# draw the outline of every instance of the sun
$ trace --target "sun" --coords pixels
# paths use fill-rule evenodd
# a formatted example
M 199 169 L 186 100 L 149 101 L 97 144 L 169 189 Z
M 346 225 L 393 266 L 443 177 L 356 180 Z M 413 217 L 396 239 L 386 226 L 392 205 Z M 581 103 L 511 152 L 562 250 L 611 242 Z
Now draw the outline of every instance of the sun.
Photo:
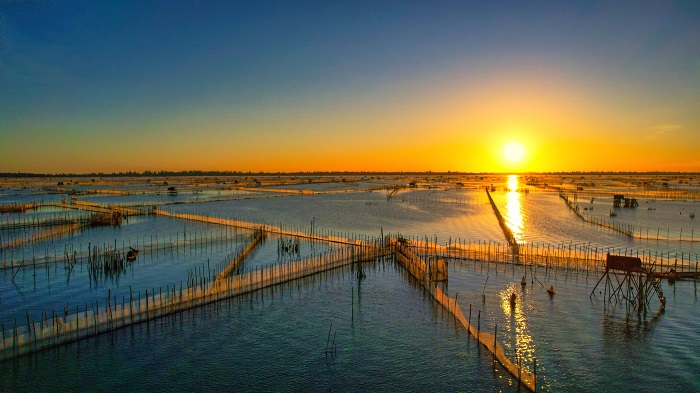
M 510 163 L 518 163 L 524 158 L 525 154 L 525 149 L 521 143 L 515 141 L 511 141 L 506 143 L 502 151 L 503 157 Z

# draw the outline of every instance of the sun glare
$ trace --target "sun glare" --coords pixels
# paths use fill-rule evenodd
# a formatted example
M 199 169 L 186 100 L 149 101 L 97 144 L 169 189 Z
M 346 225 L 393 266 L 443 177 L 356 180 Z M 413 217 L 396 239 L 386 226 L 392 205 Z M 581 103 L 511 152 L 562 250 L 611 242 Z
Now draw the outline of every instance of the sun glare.
M 503 149 L 502 153 L 504 157 L 507 161 L 511 163 L 515 163 L 519 162 L 523 159 L 525 155 L 525 151 L 524 147 L 520 143 L 513 141 L 506 143 Z

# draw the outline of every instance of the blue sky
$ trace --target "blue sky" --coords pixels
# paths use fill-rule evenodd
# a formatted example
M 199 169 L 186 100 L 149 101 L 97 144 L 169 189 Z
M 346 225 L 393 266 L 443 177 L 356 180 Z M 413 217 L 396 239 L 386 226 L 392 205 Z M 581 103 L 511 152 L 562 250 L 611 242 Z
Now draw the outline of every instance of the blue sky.
M 421 2 L 219 2 L 193 1 L 82 2 L 0 1 L 0 171 L 74 172 L 175 169 L 266 170 L 397 170 L 496 170 L 485 154 L 479 161 L 447 160 L 442 155 L 458 155 L 454 147 L 485 150 L 482 134 L 504 133 L 499 127 L 521 127 L 520 136 L 546 152 L 545 138 L 559 132 L 579 135 L 575 141 L 600 140 L 614 132 L 628 138 L 669 136 L 662 146 L 688 162 L 684 170 L 700 170 L 700 162 L 686 151 L 689 144 L 700 147 L 700 2 Z M 568 164 L 544 163 L 540 156 L 531 170 L 600 170 L 580 160 Z M 404 152 L 391 145 L 397 137 L 412 141 Z M 435 160 L 409 158 L 424 146 Z M 542 117 L 567 114 L 555 124 L 542 124 Z M 377 145 L 364 150 L 362 142 L 376 137 Z M 651 153 L 656 145 L 633 146 Z M 663 158 L 654 165 L 668 169 Z M 126 149 L 136 154 L 124 161 Z M 487 104 L 480 113 L 469 110 Z M 489 120 L 475 121 L 489 112 Z M 563 101 L 566 107 L 549 107 Z

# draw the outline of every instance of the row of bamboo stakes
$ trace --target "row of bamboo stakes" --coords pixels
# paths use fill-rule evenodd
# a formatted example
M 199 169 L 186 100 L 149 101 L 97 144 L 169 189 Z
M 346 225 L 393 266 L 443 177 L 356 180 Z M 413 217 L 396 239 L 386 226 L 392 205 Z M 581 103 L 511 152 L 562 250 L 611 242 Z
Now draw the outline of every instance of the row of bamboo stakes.
M 67 308 L 62 315 L 44 313 L 39 321 L 32 320 L 28 312 L 26 325 L 16 323 L 8 331 L 3 323 L 2 330 L 2 345 L 0 349 L 0 359 L 8 359 L 122 328 L 130 325 L 148 321 L 236 296 L 358 262 L 374 260 L 377 255 L 377 247 L 347 247 L 336 251 L 299 261 L 273 265 L 262 269 L 211 281 L 203 279 L 197 285 L 177 288 L 166 287 L 165 293 L 160 289 L 158 293 L 146 290 L 146 294 L 142 297 L 140 291 L 136 299 L 130 291 L 129 299 L 123 298 L 121 304 L 109 295 L 101 307 L 96 303 L 91 307 L 86 305 L 82 311 L 76 305 L 76 313 L 70 314 Z
M 561 194 L 559 195 L 565 202 L 568 207 L 580 218 L 586 222 L 606 228 L 623 234 L 631 238 L 635 238 L 645 240 L 685 241 L 693 242 L 699 240 L 694 238 L 694 231 L 693 227 L 689 232 L 686 229 L 686 235 L 689 233 L 691 238 L 683 238 L 683 228 L 679 228 L 678 237 L 671 237 L 670 227 L 667 227 L 666 236 L 662 237 L 661 227 L 656 227 L 656 236 L 652 228 L 650 238 L 649 228 L 620 222 L 615 220 L 606 220 L 602 217 L 598 217 L 588 214 L 581 213 L 576 204 L 569 200 L 568 196 Z
M 605 269 L 606 254 L 611 254 L 638 257 L 646 264 L 654 264 L 656 268 L 666 271 L 672 268 L 680 273 L 694 274 L 700 278 L 700 272 L 698 268 L 700 261 L 700 255 L 684 252 L 664 252 L 614 247 L 599 247 L 584 243 L 579 244 L 573 243 L 548 244 L 544 243 L 519 243 L 519 253 L 514 255 L 509 244 L 490 241 L 476 241 L 460 239 L 450 239 L 444 244 L 439 244 L 436 238 L 417 238 L 409 237 L 411 246 L 425 255 L 431 255 L 443 258 L 464 260 L 487 261 L 498 263 L 509 263 L 541 267 L 549 270 L 558 269 L 565 269 L 597 273 Z
M 418 248 L 432 250 L 433 254 L 449 258 L 479 260 L 488 260 L 497 262 L 524 263 L 550 268 L 565 268 L 579 270 L 599 271 L 604 268 L 606 254 L 619 254 L 627 256 L 637 256 L 650 263 L 655 262 L 656 266 L 672 268 L 679 272 L 695 272 L 700 260 L 700 254 L 671 252 L 661 253 L 644 250 L 613 247 L 599 247 L 584 243 L 579 244 L 573 243 L 548 244 L 542 243 L 518 243 L 517 252 L 513 253 L 512 246 L 492 241 L 478 241 L 449 238 L 445 245 L 440 245 L 437 238 L 422 238 L 411 237 L 411 244 Z M 287 229 L 282 226 L 277 226 L 261 223 L 254 223 L 233 219 L 206 216 L 187 213 L 173 213 L 157 209 L 156 214 L 208 223 L 233 226 L 253 230 L 260 228 L 266 232 L 333 243 L 360 245 L 372 241 L 369 237 L 346 232 L 342 233 L 324 230 L 301 228 Z
M 25 214 L 21 215 L 13 215 L 6 217 L 0 216 L 0 231 L 13 230 L 32 229 L 42 227 L 48 227 L 76 223 L 87 218 L 87 214 L 82 212 L 68 211 L 62 208 L 60 212 L 42 212 L 41 214 L 43 218 L 39 218 L 36 214 L 29 217 Z
M 165 237 L 151 236 L 149 241 L 145 236 L 141 239 L 137 238 L 132 242 L 131 238 L 127 243 L 124 239 L 120 249 L 123 254 L 132 247 L 139 249 L 142 256 L 149 253 L 156 253 L 160 250 L 177 250 L 200 246 L 208 246 L 228 240 L 238 240 L 242 234 L 249 231 L 244 228 L 239 234 L 239 228 L 223 226 L 226 230 L 201 232 L 178 232 Z M 89 242 L 84 254 L 83 245 L 72 245 L 64 244 L 64 249 L 60 251 L 53 248 L 53 256 L 50 255 L 50 250 L 46 249 L 43 256 L 30 255 L 30 259 L 23 257 L 19 259 L 20 254 L 15 254 L 12 247 L 9 251 L 0 249 L 0 269 L 14 269 L 20 266 L 27 266 L 28 261 L 33 267 L 65 261 L 65 255 L 76 255 L 76 260 L 81 260 L 87 255 L 92 247 Z M 113 246 L 115 250 L 119 248 L 115 240 Z M 107 249 L 109 244 L 104 244 L 103 249 Z
M 598 271 L 603 267 L 606 253 L 621 254 L 640 257 L 649 263 L 653 262 L 661 268 L 673 268 L 679 272 L 696 272 L 699 258 L 698 254 L 672 252 L 664 253 L 626 249 L 611 247 L 593 247 L 588 244 L 563 243 L 555 245 L 542 243 L 519 243 L 517 255 L 500 243 L 489 241 L 469 241 L 457 239 L 442 246 L 438 245 L 437 238 L 433 239 L 418 240 L 414 239 L 414 244 L 422 243 L 424 247 L 432 247 L 434 253 L 447 257 L 525 263 L 554 268 L 568 268 Z M 186 213 L 172 213 L 161 210 L 154 210 L 155 214 L 253 230 L 259 226 L 269 232 L 309 238 L 326 242 L 358 244 L 363 240 L 367 240 L 366 236 L 322 230 L 310 231 L 305 228 L 287 229 L 259 223 L 253 223 L 223 218 L 197 215 Z M 187 244 L 187 234 L 185 233 L 182 240 L 178 238 L 163 243 L 158 247 L 170 247 Z M 52 238 L 69 229 L 76 229 L 63 227 L 51 231 L 44 236 L 30 239 L 36 241 L 47 236 Z M 9 264 L 7 258 L 9 254 L 6 250 L 3 254 L 3 268 L 16 266 L 14 258 L 10 256 Z M 42 261 L 50 263 L 50 258 L 46 257 Z M 34 264 L 42 262 L 34 260 Z M 194 237 L 196 242 L 197 236 L 195 232 Z M 142 244 L 147 244 L 145 238 Z M 136 247 L 140 247 L 137 240 Z M 202 235 L 199 240 L 204 240 Z
M 547 267 L 563 267 L 599 271 L 604 265 L 606 253 L 618 254 L 622 250 L 611 247 L 605 248 L 601 247 L 599 252 L 597 245 L 594 249 L 584 244 L 579 247 L 575 243 L 573 253 L 570 242 L 568 253 L 564 244 L 552 250 L 551 245 L 547 245 L 547 249 L 542 248 L 543 254 L 539 252 L 539 245 L 533 254 L 532 244 L 528 250 L 528 243 L 518 243 L 506 223 L 490 194 L 487 188 L 486 193 L 506 239 L 510 246 L 510 250 L 504 250 L 497 244 L 494 258 L 505 262 L 509 257 L 511 262 L 525 263 Z M 665 265 L 668 269 L 673 268 L 678 272 L 694 273 L 694 277 L 698 277 L 698 263 L 700 259 L 700 255 L 688 253 L 680 252 L 680 265 L 678 259 L 678 252 L 673 253 L 667 252 L 664 265 L 664 252 L 659 256 L 657 251 L 652 258 L 651 252 L 642 249 L 642 258 L 646 264 L 654 264 L 662 269 Z M 559 195 L 573 211 L 585 221 L 601 225 L 597 222 L 589 221 L 574 207 L 564 194 Z M 608 227 L 630 237 L 634 237 L 634 228 L 630 231 L 621 226 L 617 227 Z M 449 257 L 451 250 L 457 258 L 461 258 L 465 251 L 458 246 L 444 252 Z M 491 247 L 489 242 L 488 258 L 491 259 Z M 634 251 L 630 249 L 630 256 L 634 256 Z M 624 255 L 627 256 L 628 250 L 624 249 Z M 640 257 L 638 249 L 635 256 Z M 525 248 L 524 252 L 521 248 Z
M 527 369 L 523 369 L 521 359 L 516 359 L 517 365 L 507 357 L 503 348 L 497 339 L 497 327 L 493 334 L 480 330 L 480 322 L 476 327 L 471 324 L 471 307 L 468 321 L 456 299 L 448 296 L 429 278 L 428 268 L 425 262 L 407 246 L 388 238 L 387 243 L 391 245 L 396 259 L 427 291 L 439 304 L 443 307 L 482 345 L 493 355 L 493 359 L 503 366 L 518 382 L 519 386 L 521 385 L 533 392 L 536 392 L 536 359 L 534 359 L 532 372 Z
M 597 190 L 586 187 L 585 191 L 576 190 L 575 188 L 570 188 L 554 187 L 550 186 L 549 189 L 562 193 L 566 192 L 577 193 L 580 195 L 593 196 L 610 196 L 616 194 L 623 194 L 627 197 L 640 199 L 641 198 L 647 199 L 666 200 L 700 201 L 700 192 L 689 190 L 668 190 L 654 189 L 648 190 L 628 188 L 627 189 L 619 188 L 610 188 Z
M 100 308 L 93 309 L 91 320 L 89 308 L 86 304 L 83 319 L 78 309 L 73 317 L 66 313 L 63 318 L 53 315 L 49 323 L 48 315 L 39 322 L 40 332 L 36 333 L 37 322 L 32 323 L 28 313 L 26 333 L 20 337 L 16 324 L 10 338 L 12 351 L 11 355 L 16 356 L 26 350 L 35 350 L 45 348 L 47 342 L 57 345 L 61 343 L 79 339 L 86 335 L 99 334 L 103 329 L 111 330 L 126 326 L 128 317 L 129 324 L 141 322 L 143 318 L 143 310 L 140 293 L 135 305 L 130 293 L 129 311 L 127 315 L 125 302 L 120 308 L 115 299 L 114 311 L 112 311 L 112 303 L 109 299 L 106 307 L 100 317 Z M 225 288 L 226 297 L 235 296 L 245 292 L 240 290 L 240 281 L 233 287 L 238 288 L 232 295 L 230 290 L 233 277 L 239 279 L 245 275 L 227 277 L 226 271 L 231 271 L 237 265 L 237 261 L 249 253 L 262 240 L 262 232 L 259 228 L 257 233 L 250 245 L 244 250 L 238 258 L 217 277 L 212 286 L 205 280 L 198 285 L 188 286 L 184 299 L 181 286 L 179 300 L 176 305 L 177 294 L 175 288 L 171 291 L 166 288 L 166 300 L 162 299 L 162 291 L 157 299 L 152 291 L 152 310 L 149 305 L 148 294 L 146 296 L 146 320 L 150 319 L 151 314 L 155 318 L 172 313 L 198 305 L 221 299 L 221 288 Z M 366 248 L 367 244 L 356 239 L 353 244 L 364 244 L 365 259 L 370 260 L 376 258 L 378 249 L 375 244 L 372 248 Z M 292 264 L 276 265 L 260 271 L 260 283 L 266 282 L 265 277 L 270 276 L 263 270 L 278 270 L 281 266 L 284 271 L 288 265 Z M 502 364 L 508 368 L 507 358 L 503 360 L 502 347 L 499 356 L 498 346 L 495 342 L 492 351 Z M 196 219 L 201 221 L 218 220 L 213 218 L 188 215 L 187 219 Z M 8 344 L 3 325 L 3 351 L 7 352 Z M 283 275 L 289 280 L 299 278 L 287 271 Z M 248 283 L 247 289 L 254 290 L 264 287 Z M 197 300 L 197 296 L 204 298 L 212 297 L 213 293 L 214 300 L 207 301 Z M 244 227 L 251 226 L 251 223 L 236 222 L 237 226 L 245 223 Z M 290 232 L 277 228 L 278 233 L 290 234 Z M 251 272 L 246 274 L 257 278 L 257 272 Z M 308 237 L 317 238 L 321 236 L 308 233 Z M 334 238 L 338 243 L 348 239 Z M 517 377 L 522 381 L 521 368 Z M 329 254 L 343 253 L 348 249 Z M 452 309 L 451 311 L 457 319 L 457 314 Z M 470 331 L 469 325 L 463 325 Z M 168 294 L 173 294 L 168 301 Z M 135 318 L 134 309 L 138 310 Z M 197 288 L 200 288 L 199 296 L 197 292 Z M 118 316 L 115 323 L 114 315 Z M 482 337 L 478 332 L 476 337 Z M 438 249 L 435 244 L 433 250 Z M 83 328 L 81 333 L 81 319 Z M 47 328 L 43 326 L 46 321 Z M 231 224 L 229 219 L 226 224 Z M 349 249 L 354 251 L 354 247 Z M 435 297 L 439 300 L 440 296 Z M 32 332 L 34 336 L 32 341 Z
M 121 305 L 108 295 L 105 306 L 100 308 L 98 303 L 90 310 L 87 305 L 82 313 L 76 306 L 76 314 L 69 315 L 66 309 L 63 316 L 43 314 L 40 321 L 32 321 L 28 313 L 26 328 L 15 325 L 8 337 L 2 325 L 3 343 L 1 358 L 9 358 L 84 338 L 175 313 L 299 278 L 360 261 L 373 260 L 385 253 L 376 243 L 362 247 L 349 247 L 321 256 L 301 261 L 278 265 L 236 276 L 219 275 L 214 281 L 201 280 L 199 285 L 187 285 L 186 290 L 166 287 L 165 298 L 161 289 L 157 296 L 154 290 L 142 299 L 140 291 L 136 300 L 130 292 L 128 305 L 124 300 Z M 505 355 L 502 348 L 494 338 L 492 346 L 490 335 L 475 328 L 467 322 L 458 305 L 436 288 L 431 288 L 432 296 L 460 321 L 494 356 L 518 381 L 534 391 L 534 379 L 528 371 L 514 365 Z M 426 264 L 405 248 L 397 257 L 415 278 L 427 277 Z M 247 255 L 261 240 L 262 233 L 258 234 L 242 254 Z M 417 260 L 421 263 L 406 263 L 404 255 L 411 255 L 412 262 Z M 391 244 L 391 239 L 385 240 Z
M 506 223 L 499 210 L 497 206 L 493 200 L 488 189 L 489 188 L 485 188 L 486 193 L 492 207 L 495 215 L 503 232 L 506 239 L 510 245 L 516 255 L 518 252 L 519 245 L 513 234 L 511 230 Z

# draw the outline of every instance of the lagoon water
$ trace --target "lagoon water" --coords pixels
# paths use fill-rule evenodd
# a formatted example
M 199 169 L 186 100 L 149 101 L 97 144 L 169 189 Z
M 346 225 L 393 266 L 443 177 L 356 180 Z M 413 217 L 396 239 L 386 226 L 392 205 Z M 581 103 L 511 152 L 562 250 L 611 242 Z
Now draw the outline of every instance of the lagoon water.
M 518 391 L 517 383 L 500 367 L 493 367 L 491 356 L 420 290 L 407 280 L 401 268 L 389 260 L 366 265 L 367 278 L 360 282 L 349 267 L 170 317 L 0 363 L 0 390 L 151 390 L 160 391 L 206 389 L 281 391 Z M 508 264 L 451 261 L 446 292 L 457 299 L 465 315 L 471 307 L 473 324 L 479 314 L 481 327 L 488 332 L 498 328 L 499 341 L 511 359 L 521 357 L 529 370 L 537 358 L 538 387 L 543 391 L 700 391 L 700 318 L 696 282 L 661 283 L 668 305 L 662 313 L 656 300 L 647 316 L 627 312 L 624 306 L 604 304 L 602 294 L 590 295 L 599 277 L 589 271 L 529 270 Z M 87 244 L 137 245 L 148 250 L 155 235 L 160 246 L 144 253 L 122 277 L 92 285 L 87 274 L 76 267 L 70 278 L 61 261 L 42 264 L 2 270 L 0 277 L 0 321 L 9 326 L 29 312 L 35 317 L 44 310 L 85 308 L 85 303 L 103 302 L 107 292 L 122 297 L 132 291 L 178 286 L 193 271 L 215 270 L 250 240 L 250 232 L 225 233 L 218 226 L 163 217 L 132 217 L 119 228 L 94 228 L 13 251 L 25 259 L 52 259 L 55 249 L 84 250 Z M 360 237 L 392 233 L 418 238 L 432 237 L 442 244 L 455 240 L 506 243 L 483 189 L 449 189 L 403 190 L 388 201 L 384 191 L 303 195 L 249 194 L 251 199 L 158 205 L 164 210 L 226 217 L 293 228 Z M 698 242 L 636 239 L 583 222 L 552 192 L 513 193 L 499 190 L 491 195 L 521 243 L 672 252 L 697 261 Z M 696 201 L 655 201 L 657 210 L 621 211 L 618 217 L 639 226 L 674 225 L 696 233 L 697 221 L 669 216 L 670 212 L 698 209 Z M 243 265 L 247 270 L 330 251 L 333 247 L 317 243 L 301 243 L 299 256 L 279 255 L 275 239 L 269 239 Z M 128 204 L 166 200 L 150 195 L 89 195 L 80 200 Z M 318 190 L 370 188 L 328 183 Z M 609 211 L 601 197 L 591 212 L 601 214 Z M 512 291 L 518 295 L 515 309 L 506 301 Z M 40 196 L 15 195 L 16 201 L 35 200 Z M 551 298 L 544 289 L 552 284 L 557 291 Z M 527 286 L 520 287 L 521 276 L 527 276 Z M 652 211 L 670 218 L 653 218 Z M 179 243 L 187 233 L 190 244 Z M 329 345 L 329 329 L 336 343 Z M 179 201 L 192 200 L 183 193 Z M 191 243 L 196 232 L 200 243 Z
M 471 385 L 485 391 L 514 390 L 502 370 L 494 376 L 490 359 L 472 343 L 469 348 L 467 333 L 454 328 L 454 321 L 439 315 L 432 304 L 421 296 L 421 291 L 408 285 L 392 266 L 388 264 L 383 267 L 366 269 L 367 276 L 359 288 L 351 272 L 329 274 L 316 281 L 265 292 L 219 304 L 218 309 L 206 308 L 167 319 L 126 329 L 0 365 L 3 384 L 9 389 L 74 391 L 78 389 L 144 391 L 203 390 L 272 391 L 459 391 Z M 329 329 L 333 354 L 326 354 Z M 353 316 L 351 298 L 354 290 L 357 297 Z

